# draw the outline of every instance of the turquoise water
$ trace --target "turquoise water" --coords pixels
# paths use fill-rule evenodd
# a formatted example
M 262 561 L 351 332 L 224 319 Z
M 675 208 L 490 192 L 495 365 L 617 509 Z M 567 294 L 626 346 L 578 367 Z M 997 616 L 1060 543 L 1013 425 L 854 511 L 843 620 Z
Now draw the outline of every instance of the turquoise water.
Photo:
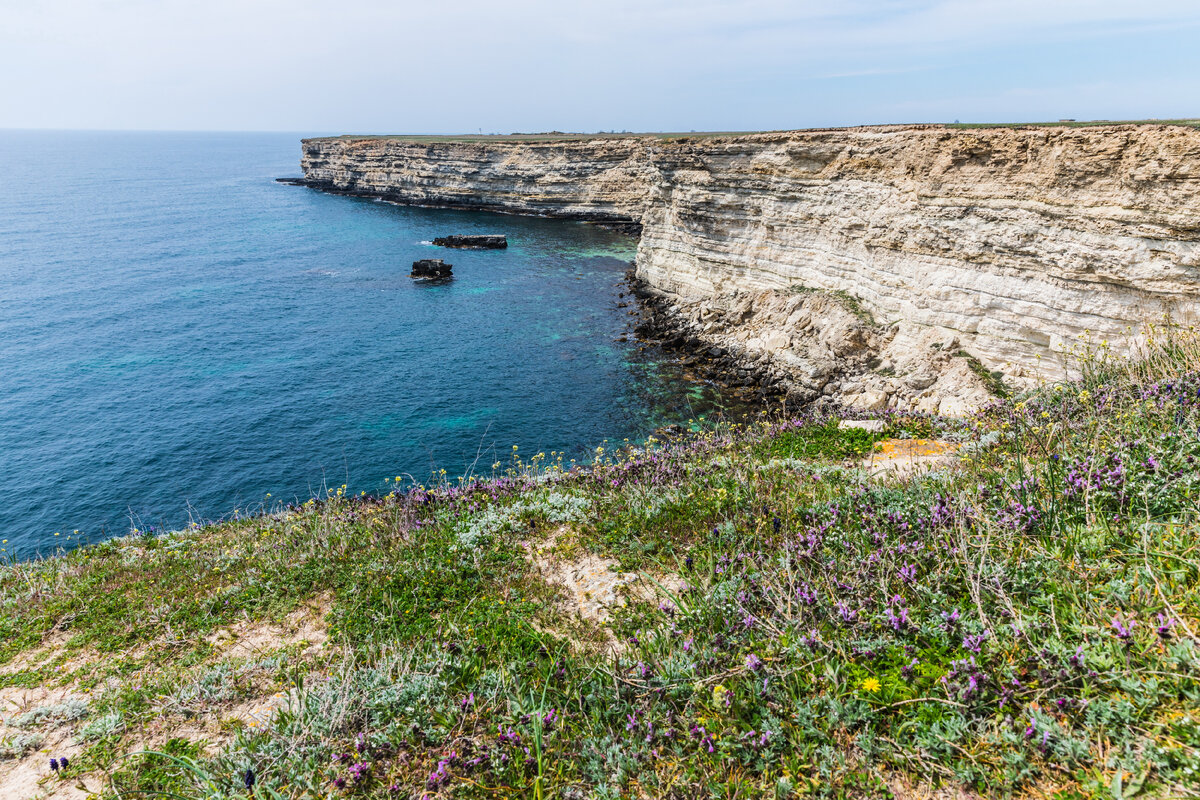
M 404 208 L 274 183 L 273 177 L 298 174 L 299 136 L 275 134 L 173 134 L 0 132 L 0 363 L 0 465 L 6 492 L 0 507 L 0 536 L 10 557 L 48 552 L 77 530 L 87 539 L 219 518 L 274 502 L 297 502 L 346 483 L 352 492 L 381 490 L 385 477 L 403 475 L 425 481 L 435 469 L 456 475 L 508 458 L 515 443 L 526 454 L 560 449 L 579 459 L 603 439 L 640 438 L 659 426 L 711 410 L 719 397 L 684 380 L 661 354 L 617 341 L 632 320 L 618 295 L 635 244 L 625 236 L 584 224 L 470 212 Z M 508 251 L 445 251 L 425 244 L 439 234 L 508 233 Z M 415 282 L 407 276 L 413 259 L 439 256 L 454 264 L 455 280 L 439 286 Z

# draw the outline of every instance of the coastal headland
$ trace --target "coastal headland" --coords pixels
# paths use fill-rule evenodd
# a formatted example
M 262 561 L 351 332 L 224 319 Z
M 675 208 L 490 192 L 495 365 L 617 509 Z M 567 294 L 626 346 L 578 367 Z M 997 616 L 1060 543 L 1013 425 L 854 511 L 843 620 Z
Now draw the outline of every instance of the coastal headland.
M 667 302 L 654 313 L 654 326 L 718 352 L 775 388 L 806 401 L 825 397 L 861 409 L 891 408 L 960 413 L 985 401 L 1001 382 L 1015 388 L 1064 375 L 1064 356 L 1083 338 L 1121 342 L 1139 322 L 1166 314 L 1193 321 L 1200 307 L 1200 132 L 1193 124 L 1143 124 L 992 126 L 912 125 L 742 134 L 546 135 L 479 137 L 346 136 L 303 140 L 301 182 L 314 188 L 413 205 L 498 211 L 621 225 L 640 235 L 635 274 L 645 288 Z

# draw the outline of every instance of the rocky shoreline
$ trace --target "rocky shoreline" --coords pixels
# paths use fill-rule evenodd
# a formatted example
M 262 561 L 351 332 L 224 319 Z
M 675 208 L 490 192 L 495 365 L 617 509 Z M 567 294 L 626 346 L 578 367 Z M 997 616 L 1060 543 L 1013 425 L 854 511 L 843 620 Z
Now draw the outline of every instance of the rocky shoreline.
M 755 361 L 745 360 L 717 345 L 704 340 L 701 332 L 689 324 L 667 296 L 656 292 L 637 276 L 635 267 L 626 272 L 625 281 L 638 306 L 638 320 L 634 328 L 637 341 L 658 346 L 676 355 L 680 364 L 702 380 L 713 382 L 744 400 L 772 404 L 787 399 L 787 388 L 778 375 L 773 375 L 768 367 Z
M 680 355 L 681 363 L 698 375 L 730 389 L 741 398 L 764 406 L 785 403 L 792 408 L 814 407 L 864 412 L 907 411 L 958 416 L 1008 390 L 997 378 L 983 374 L 978 361 L 961 349 L 955 337 L 927 337 L 922 341 L 899 340 L 897 325 L 879 325 L 850 299 L 834 293 L 807 290 L 748 292 L 736 295 L 728 308 L 709 301 L 687 304 L 648 285 L 632 268 L 625 277 L 639 305 L 639 320 L 634 332 L 640 341 L 654 343 Z
M 854 412 L 907 411 L 960 415 L 988 402 L 1003 385 L 997 375 L 991 379 L 975 357 L 963 350 L 957 337 L 942 330 L 901 331 L 900 325 L 878 325 L 853 297 L 843 292 L 792 287 L 781 290 L 736 291 L 696 301 L 656 287 L 646 279 L 636 260 L 624 276 L 630 294 L 636 299 L 638 320 L 632 332 L 640 343 L 657 345 L 677 355 L 680 365 L 701 380 L 711 382 L 743 402 L 765 409 L 780 403 L 796 409 L 811 406 Z M 404 198 L 340 188 L 328 182 L 291 178 L 278 181 L 338 195 L 368 197 L 406 206 L 423 206 Z M 584 220 L 640 240 L 642 225 L 620 221 Z M 470 205 L 432 206 L 482 210 Z

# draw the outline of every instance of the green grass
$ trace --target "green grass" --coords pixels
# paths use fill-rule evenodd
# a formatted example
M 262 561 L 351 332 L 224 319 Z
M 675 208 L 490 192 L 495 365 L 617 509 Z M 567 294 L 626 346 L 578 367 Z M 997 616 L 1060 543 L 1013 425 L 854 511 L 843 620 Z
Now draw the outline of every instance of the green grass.
M 966 359 L 969 367 L 981 380 L 983 384 L 992 395 L 1004 399 L 1010 398 L 1014 392 L 1003 382 L 1003 373 L 988 370 L 978 358 L 963 350 L 959 350 L 954 356 Z
M 876 797 L 907 783 L 996 795 L 1189 797 L 1200 794 L 1200 539 L 1200 348 L 1191 333 L 1155 332 L 1148 350 L 1131 362 L 1102 349 L 1079 360 L 1080 379 L 1001 401 L 967 421 L 888 414 L 883 434 L 841 429 L 825 415 L 713 426 L 688 439 L 598 453 L 590 468 L 570 467 L 554 454 L 514 459 L 484 478 L 363 498 L 335 492 L 297 508 L 154 537 L 132 536 L 0 569 L 0 685 L 68 687 L 86 703 L 35 709 L 3 729 L 0 759 L 20 757 L 59 730 L 79 747 L 61 781 L 81 781 L 104 796 L 245 797 L 245 770 L 253 769 L 257 797 Z M 859 464 L 880 437 L 942 438 L 964 444 L 955 467 L 908 479 L 872 478 Z M 552 579 L 551 562 L 582 564 L 587 556 L 637 577 L 603 623 L 574 615 L 574 598 Z M 311 604 L 329 641 L 319 649 L 294 640 L 236 653 L 216 633 L 287 624 Z M 267 725 L 250 725 L 232 711 L 281 691 L 293 699 Z

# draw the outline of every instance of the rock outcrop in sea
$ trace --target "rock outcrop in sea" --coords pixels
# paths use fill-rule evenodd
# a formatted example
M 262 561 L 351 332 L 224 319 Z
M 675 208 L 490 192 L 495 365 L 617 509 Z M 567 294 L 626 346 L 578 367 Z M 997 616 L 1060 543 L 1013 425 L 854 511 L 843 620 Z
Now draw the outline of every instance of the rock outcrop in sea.
M 437 246 L 460 249 L 506 249 L 508 245 L 506 235 L 451 235 L 433 239 L 432 244 Z
M 421 259 L 412 263 L 411 277 L 418 278 L 423 278 L 444 279 L 452 277 L 452 265 L 446 263 L 441 259 Z
M 1081 339 L 1124 341 L 1129 328 L 1166 312 L 1185 322 L 1200 314 L 1200 129 L 1167 125 L 958 129 L 927 125 L 674 138 L 631 136 L 561 141 L 483 140 L 407 141 L 401 138 L 340 137 L 304 140 L 302 164 L 307 186 L 407 204 L 493 210 L 624 225 L 640 231 L 636 277 L 667 303 L 659 315 L 706 347 L 721 349 L 801 397 L 832 397 L 856 406 L 958 411 L 982 401 L 999 378 L 1017 386 L 1063 375 L 1069 350 Z

